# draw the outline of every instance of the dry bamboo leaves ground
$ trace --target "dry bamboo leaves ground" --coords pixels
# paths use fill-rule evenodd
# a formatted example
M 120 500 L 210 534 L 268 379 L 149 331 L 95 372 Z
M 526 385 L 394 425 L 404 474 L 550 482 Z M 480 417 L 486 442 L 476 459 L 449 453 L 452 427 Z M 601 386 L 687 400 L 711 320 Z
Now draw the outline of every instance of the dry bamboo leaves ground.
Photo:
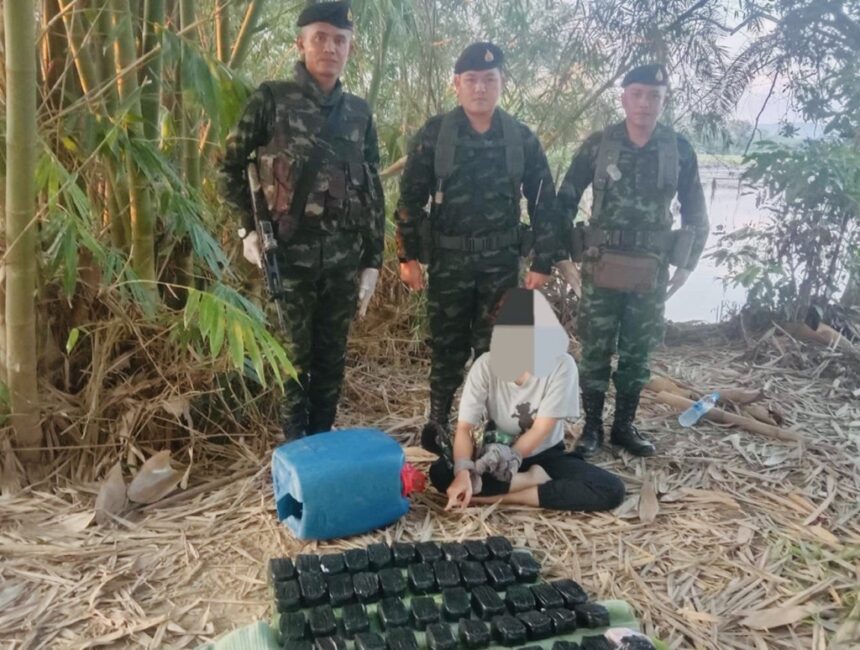
M 698 389 L 726 386 L 766 391 L 785 411 L 787 427 L 802 430 L 808 442 L 801 448 L 710 424 L 681 431 L 670 408 L 646 396 L 642 407 L 645 427 L 654 433 L 662 454 L 645 462 L 604 452 L 597 461 L 624 477 L 630 495 L 614 514 L 570 515 L 519 508 L 476 508 L 459 515 L 441 512 L 442 498 L 430 493 L 417 497 L 410 515 L 383 532 L 332 544 L 308 545 L 323 550 L 369 543 L 372 539 L 454 539 L 500 532 L 533 549 L 551 574 L 574 577 L 600 598 L 623 598 L 633 605 L 648 632 L 663 638 L 674 648 L 860 648 L 860 470 L 860 406 L 843 381 L 810 377 L 810 372 L 779 368 L 780 348 L 757 349 L 752 364 L 737 350 L 698 348 L 666 349 L 658 355 L 658 370 Z M 303 548 L 275 521 L 267 462 L 248 446 L 230 445 L 196 464 L 190 485 L 211 482 L 212 488 L 135 510 L 115 528 L 94 523 L 97 483 L 21 492 L 6 489 L 0 502 L 0 648 L 148 647 L 189 648 L 269 613 L 264 561 L 275 554 L 294 554 Z M 421 362 L 373 367 L 364 362 L 349 369 L 340 424 L 374 424 L 395 434 L 408 444 L 424 417 L 425 381 Z M 409 452 L 415 461 L 426 462 L 424 454 Z

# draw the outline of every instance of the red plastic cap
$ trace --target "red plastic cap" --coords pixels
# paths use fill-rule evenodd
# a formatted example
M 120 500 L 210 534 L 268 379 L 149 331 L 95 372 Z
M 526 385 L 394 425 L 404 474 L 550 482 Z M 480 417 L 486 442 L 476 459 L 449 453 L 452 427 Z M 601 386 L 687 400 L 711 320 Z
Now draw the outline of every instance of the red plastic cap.
M 407 497 L 413 493 L 417 492 L 419 493 L 424 491 L 426 486 L 426 478 L 424 474 L 409 463 L 405 463 L 401 470 L 402 496 Z

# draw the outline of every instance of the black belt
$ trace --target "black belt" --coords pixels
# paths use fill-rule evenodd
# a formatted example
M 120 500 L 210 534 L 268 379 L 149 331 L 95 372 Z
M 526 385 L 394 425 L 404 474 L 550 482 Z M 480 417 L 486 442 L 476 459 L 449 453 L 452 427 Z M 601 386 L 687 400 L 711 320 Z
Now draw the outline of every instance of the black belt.
M 449 250 L 456 250 L 468 252 L 481 252 L 489 250 L 499 250 L 519 243 L 520 234 L 518 227 L 498 234 L 481 237 L 451 236 L 438 233 L 434 233 L 434 244 L 437 248 Z
M 588 228 L 586 232 L 586 247 L 594 247 L 605 246 L 609 248 L 632 249 L 656 249 L 662 252 L 667 252 L 672 248 L 674 237 L 673 231 L 644 231 L 622 230 L 606 230 L 595 228 Z

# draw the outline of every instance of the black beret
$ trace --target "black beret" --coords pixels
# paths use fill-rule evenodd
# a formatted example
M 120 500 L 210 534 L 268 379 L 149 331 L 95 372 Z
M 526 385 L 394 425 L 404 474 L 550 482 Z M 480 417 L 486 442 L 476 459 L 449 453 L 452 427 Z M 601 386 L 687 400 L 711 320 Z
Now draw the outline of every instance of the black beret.
M 622 81 L 620 86 L 625 87 L 630 84 L 637 83 L 649 85 L 668 86 L 668 75 L 665 67 L 661 64 L 649 64 L 636 67 L 627 72 Z
M 461 74 L 467 71 L 475 71 L 486 70 L 494 68 L 501 68 L 504 61 L 504 56 L 501 50 L 495 45 L 489 42 L 477 42 L 466 47 L 462 52 L 455 63 L 454 74 Z
M 297 27 L 302 27 L 309 24 L 317 22 L 324 22 L 341 29 L 353 29 L 351 6 L 351 2 L 335 1 L 333 2 L 313 2 L 308 4 L 299 15 L 297 22 Z

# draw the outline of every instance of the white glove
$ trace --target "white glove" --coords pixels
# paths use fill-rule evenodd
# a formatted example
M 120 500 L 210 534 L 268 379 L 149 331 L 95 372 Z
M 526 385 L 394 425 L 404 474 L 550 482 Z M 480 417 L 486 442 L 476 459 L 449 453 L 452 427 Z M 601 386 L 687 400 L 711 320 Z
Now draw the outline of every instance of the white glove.
M 379 269 L 367 268 L 362 270 L 360 277 L 358 297 L 359 301 L 359 316 L 363 318 L 366 314 L 369 303 L 374 293 L 379 275 Z
M 261 244 L 259 236 L 256 231 L 251 231 L 243 238 L 243 256 L 247 261 L 261 269 L 263 268 L 263 262 Z

